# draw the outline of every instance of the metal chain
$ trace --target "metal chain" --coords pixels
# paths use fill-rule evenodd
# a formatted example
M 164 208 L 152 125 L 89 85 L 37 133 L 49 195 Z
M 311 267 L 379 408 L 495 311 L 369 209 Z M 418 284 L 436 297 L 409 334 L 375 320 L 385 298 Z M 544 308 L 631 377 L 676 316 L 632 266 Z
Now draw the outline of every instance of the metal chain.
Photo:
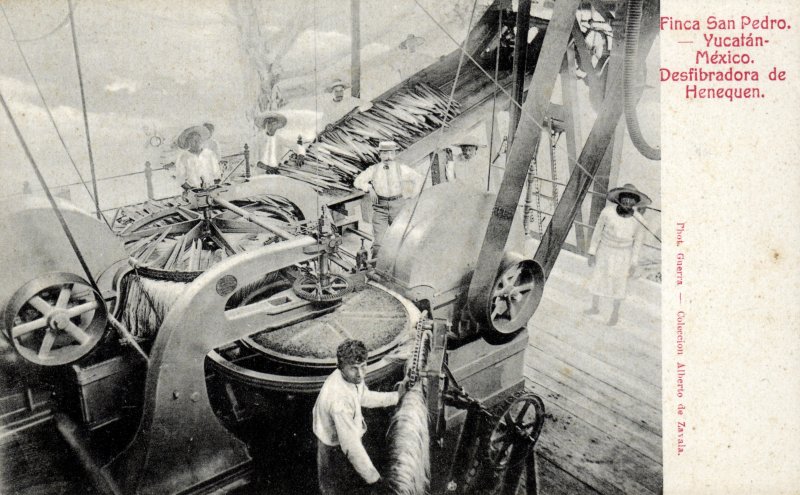
M 541 207 L 541 181 L 538 176 L 538 157 L 534 156 L 534 158 L 531 164 L 531 172 L 535 178 L 535 183 L 536 185 L 534 193 L 536 197 L 536 209 L 538 224 L 538 233 L 541 234 L 543 233 L 543 217 Z

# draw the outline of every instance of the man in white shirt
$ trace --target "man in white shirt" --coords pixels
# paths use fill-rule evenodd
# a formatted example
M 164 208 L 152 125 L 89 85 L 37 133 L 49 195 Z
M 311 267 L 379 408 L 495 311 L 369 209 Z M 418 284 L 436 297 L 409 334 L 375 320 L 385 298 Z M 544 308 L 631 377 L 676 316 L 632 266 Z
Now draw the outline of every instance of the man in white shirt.
M 354 181 L 354 187 L 369 193 L 373 203 L 373 238 L 372 250 L 373 258 L 377 256 L 385 231 L 393 222 L 405 203 L 405 199 L 414 195 L 422 186 L 423 177 L 407 165 L 394 161 L 399 145 L 392 141 L 379 142 L 379 152 L 380 162 L 371 166 L 359 174 Z
M 362 438 L 367 429 L 362 413 L 361 407 L 373 408 L 397 405 L 406 387 L 400 387 L 400 392 L 372 392 L 365 385 L 366 364 L 368 353 L 364 344 L 360 340 L 347 339 L 337 347 L 337 369 L 325 381 L 313 409 L 313 431 L 317 439 L 317 458 L 319 487 L 322 495 L 346 495 L 375 492 L 385 486 L 380 474 L 374 466 L 362 443 Z
M 175 163 L 176 171 L 176 179 L 184 190 L 196 188 L 208 188 L 221 180 L 222 173 L 216 153 L 205 145 L 211 137 L 211 130 L 207 125 L 191 127 L 183 131 L 176 141 L 176 145 L 182 150 Z
M 277 174 L 277 169 L 279 165 L 278 152 L 278 139 L 276 132 L 287 125 L 287 118 L 283 115 L 277 112 L 268 110 L 258 114 L 255 118 L 255 125 L 259 128 L 264 130 L 265 138 L 260 159 L 257 163 L 258 167 L 263 169 L 269 174 Z
M 452 145 L 447 150 L 447 161 L 445 167 L 445 174 L 448 182 L 456 181 L 470 188 L 483 192 L 487 192 L 488 172 L 485 167 L 480 164 L 476 156 L 479 147 L 486 147 L 478 143 L 476 139 L 468 138 Z

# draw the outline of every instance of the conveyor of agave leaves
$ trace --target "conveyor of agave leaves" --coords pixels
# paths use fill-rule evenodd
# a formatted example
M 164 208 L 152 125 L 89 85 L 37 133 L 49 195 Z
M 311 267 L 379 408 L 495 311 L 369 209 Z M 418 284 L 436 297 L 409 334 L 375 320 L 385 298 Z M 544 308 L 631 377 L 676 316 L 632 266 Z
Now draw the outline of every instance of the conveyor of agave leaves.
M 306 182 L 319 189 L 330 189 L 351 190 L 354 178 L 363 170 L 379 161 L 378 146 L 380 141 L 394 140 L 403 150 L 442 126 L 460 113 L 461 109 L 457 101 L 449 102 L 448 96 L 423 82 L 419 82 L 409 87 L 403 87 L 384 99 L 374 102 L 370 108 L 364 111 L 354 110 L 335 123 L 328 126 L 308 147 L 304 164 L 300 167 L 285 163 L 280 165 L 280 173 Z

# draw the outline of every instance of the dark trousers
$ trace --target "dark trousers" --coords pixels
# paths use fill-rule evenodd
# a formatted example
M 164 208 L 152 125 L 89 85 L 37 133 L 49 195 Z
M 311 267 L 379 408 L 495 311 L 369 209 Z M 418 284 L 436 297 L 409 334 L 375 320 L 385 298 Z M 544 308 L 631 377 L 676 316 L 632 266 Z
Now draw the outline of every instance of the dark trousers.
M 329 446 L 318 440 L 317 445 L 317 461 L 319 488 L 322 495 L 367 495 L 371 493 L 371 489 L 353 467 L 345 455 L 340 446 Z
M 401 198 L 389 201 L 383 200 L 382 199 L 372 205 L 373 209 L 373 215 L 372 219 L 373 233 L 374 240 L 372 245 L 373 257 L 377 254 L 381 246 L 383 237 L 387 229 L 394 221 L 405 204 L 405 200 Z

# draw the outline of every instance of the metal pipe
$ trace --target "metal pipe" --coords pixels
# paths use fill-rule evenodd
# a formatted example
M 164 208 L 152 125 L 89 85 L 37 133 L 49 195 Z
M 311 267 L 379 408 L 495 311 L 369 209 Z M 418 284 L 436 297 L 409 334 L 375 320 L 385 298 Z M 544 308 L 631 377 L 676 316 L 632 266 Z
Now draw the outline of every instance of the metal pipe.
M 241 208 L 226 200 L 216 197 L 211 197 L 211 201 L 239 215 L 245 220 L 255 224 L 276 235 L 277 235 L 285 240 L 291 239 L 295 236 L 284 230 L 269 224 L 255 217 L 249 212 Z

